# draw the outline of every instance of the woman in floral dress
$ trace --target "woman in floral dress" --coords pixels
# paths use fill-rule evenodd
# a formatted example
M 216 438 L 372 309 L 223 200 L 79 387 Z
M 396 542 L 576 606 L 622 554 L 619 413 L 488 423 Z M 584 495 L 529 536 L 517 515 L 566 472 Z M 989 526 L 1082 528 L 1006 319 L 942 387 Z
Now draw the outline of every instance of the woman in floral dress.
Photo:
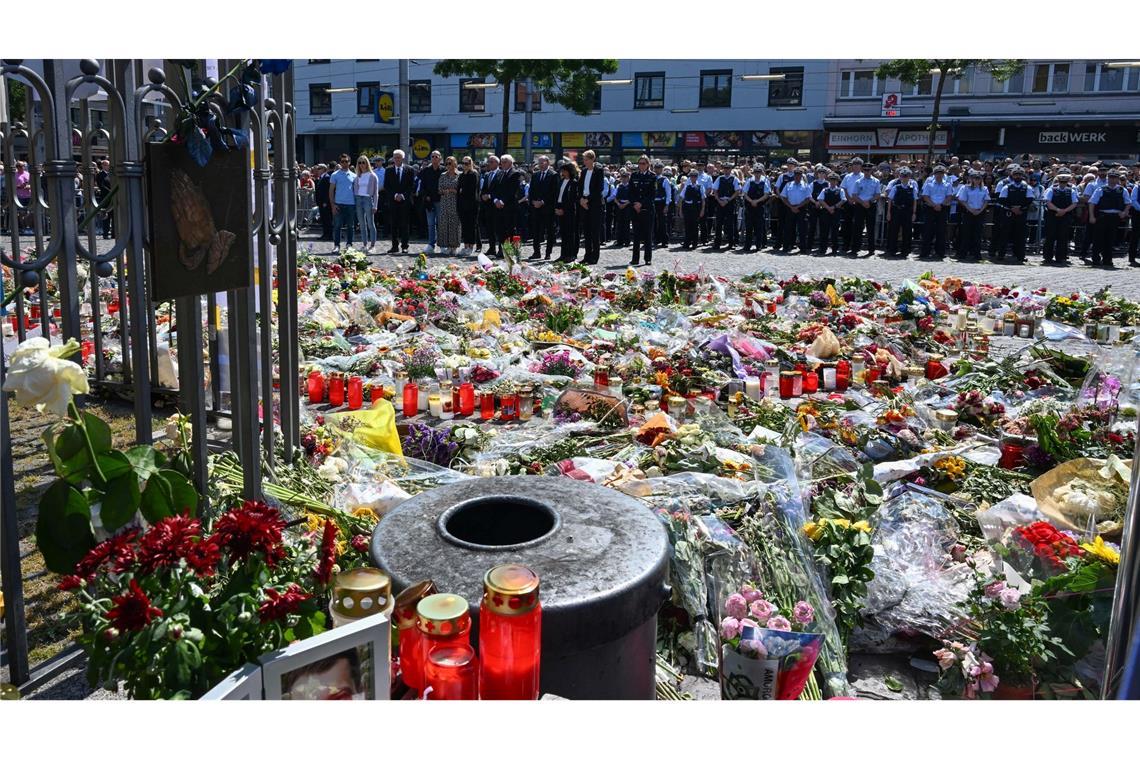
M 446 172 L 440 176 L 439 183 L 440 202 L 437 235 L 441 253 L 448 255 L 454 254 L 460 245 L 460 223 L 457 205 L 457 194 L 459 178 L 456 159 L 450 155 L 446 160 Z

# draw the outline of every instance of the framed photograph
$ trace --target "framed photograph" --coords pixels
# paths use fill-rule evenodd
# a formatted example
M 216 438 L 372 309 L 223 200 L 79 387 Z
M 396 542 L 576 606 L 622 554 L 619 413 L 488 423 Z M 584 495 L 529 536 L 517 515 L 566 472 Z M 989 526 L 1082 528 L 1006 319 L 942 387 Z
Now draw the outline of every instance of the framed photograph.
M 252 248 L 250 230 L 250 156 L 248 148 L 214 152 L 205 166 L 198 165 L 183 144 L 167 143 L 147 143 L 146 163 L 151 238 L 150 249 L 151 297 L 155 302 L 252 286 Z
M 334 629 L 265 655 L 260 659 L 265 700 L 388 700 L 390 695 L 390 621 L 387 615 L 377 614 Z
M 262 667 L 257 663 L 250 663 L 230 674 L 212 689 L 199 699 L 204 700 L 251 701 L 261 701 L 263 697 Z

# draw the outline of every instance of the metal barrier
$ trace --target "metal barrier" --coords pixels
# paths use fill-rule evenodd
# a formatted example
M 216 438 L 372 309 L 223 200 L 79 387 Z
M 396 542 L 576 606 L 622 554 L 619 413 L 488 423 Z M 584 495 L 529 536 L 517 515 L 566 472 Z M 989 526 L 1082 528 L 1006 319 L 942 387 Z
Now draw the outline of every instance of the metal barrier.
M 245 497 L 260 498 L 262 453 L 271 461 L 278 442 L 273 410 L 280 408 L 280 442 L 288 460 L 299 442 L 296 297 L 297 209 L 292 72 L 262 76 L 255 85 L 256 105 L 233 125 L 248 131 L 252 156 L 251 241 L 258 278 L 255 287 L 155 304 L 148 291 L 148 217 L 143 158 L 145 142 L 167 139 L 159 122 L 148 131 L 143 126 L 143 99 L 159 95 L 169 107 L 182 105 L 161 68 L 143 73 L 141 61 L 113 60 L 106 65 L 88 58 L 80 62 L 81 75 L 66 79 L 62 60 L 43 60 L 43 78 L 19 60 L 3 60 L 0 76 L 27 85 L 29 124 L 0 122 L 0 144 L 9 188 L 15 188 L 15 142 L 26 145 L 33 194 L 26 205 L 11 191 L 0 210 L 10 221 L 6 247 L 0 242 L 0 262 L 14 277 L 15 338 L 23 342 L 31 332 L 49 339 L 88 341 L 94 353 L 93 386 L 128 391 L 133 399 L 136 443 L 152 441 L 152 401 L 164 391 L 156 386 L 159 350 L 156 327 L 159 314 L 172 318 L 171 349 L 178 354 L 178 405 L 192 423 L 194 482 L 200 493 L 206 493 L 207 414 L 220 412 L 223 404 L 221 354 L 228 354 L 233 444 L 243 463 Z M 0 402 L 0 561 L 6 610 L 6 659 L 12 683 L 25 688 L 43 680 L 43 670 L 69 660 L 61 657 L 35 674 L 29 666 L 8 404 Z M 87 172 L 81 209 L 75 196 L 76 155 L 88 168 L 94 145 L 105 142 L 114 177 L 110 191 L 97 202 L 93 177 Z M 80 85 L 92 85 L 106 96 L 109 108 L 105 126 L 92 130 L 88 102 L 74 97 Z M 98 254 L 97 220 L 110 214 L 113 240 L 108 251 Z M 122 369 L 113 373 L 103 357 L 108 336 L 119 345 Z M 209 106 L 221 123 L 236 121 L 226 110 L 226 97 L 216 94 Z M 280 379 L 273 374 L 274 311 L 277 317 Z M 104 294 L 117 313 L 118 328 L 104 311 Z M 79 120 L 72 124 L 71 104 L 79 102 Z M 173 76 L 186 77 L 185 69 L 172 65 Z M 87 281 L 81 280 L 80 259 L 86 263 Z M 7 366 L 0 351 L 0 383 Z M 48 292 L 48 276 L 55 284 L 55 293 Z M 209 404 L 204 377 L 210 375 Z M 31 108 L 33 90 L 39 113 Z M 114 277 L 106 292 L 102 281 Z

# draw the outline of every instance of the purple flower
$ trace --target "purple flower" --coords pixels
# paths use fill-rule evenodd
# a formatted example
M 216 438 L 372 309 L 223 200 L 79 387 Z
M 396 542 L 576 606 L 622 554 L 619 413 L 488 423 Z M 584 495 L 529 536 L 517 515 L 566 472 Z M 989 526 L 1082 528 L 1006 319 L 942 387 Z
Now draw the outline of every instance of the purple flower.
M 831 302 L 827 295 L 824 291 L 816 290 L 809 295 L 809 301 L 811 305 L 817 308 L 827 308 L 831 306 Z
M 737 619 L 744 619 L 747 615 L 747 604 L 744 596 L 738 593 L 734 593 L 727 598 L 725 604 L 725 609 L 728 614 Z
M 1008 610 L 1015 610 L 1019 608 L 1021 594 L 1020 590 L 1007 586 L 1000 591 L 998 598 L 1003 607 Z
M 745 599 L 747 603 L 751 604 L 757 600 L 763 598 L 763 594 L 756 587 L 749 585 L 744 585 L 741 590 L 741 594 Z
M 767 650 L 763 643 L 758 639 L 753 638 L 751 639 L 743 639 L 739 642 L 738 649 L 740 653 L 755 659 L 766 659 L 768 654 Z
M 785 631 L 791 631 L 792 627 L 790 621 L 785 617 L 781 615 L 776 615 L 769 619 L 766 627 L 772 630 Z
M 741 625 L 739 620 L 731 616 L 727 616 L 720 621 L 719 629 L 721 638 L 725 640 L 730 640 L 735 638 L 740 635 Z
M 762 625 L 768 622 L 769 619 L 778 609 L 771 603 L 763 599 L 757 599 L 750 604 L 749 611 L 753 617 Z
M 812 623 L 814 619 L 814 609 L 807 601 L 800 601 L 795 604 L 793 612 L 793 617 L 796 622 L 802 625 L 806 625 Z
M 998 598 L 1000 594 L 1006 587 L 1004 581 L 998 580 L 984 586 L 984 593 L 987 598 L 994 599 Z

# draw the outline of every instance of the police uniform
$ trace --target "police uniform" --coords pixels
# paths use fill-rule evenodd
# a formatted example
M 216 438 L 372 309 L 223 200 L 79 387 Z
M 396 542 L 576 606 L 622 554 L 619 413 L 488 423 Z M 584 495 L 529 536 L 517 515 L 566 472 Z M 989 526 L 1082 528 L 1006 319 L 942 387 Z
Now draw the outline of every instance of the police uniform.
M 1107 184 L 1096 189 L 1089 200 L 1090 207 L 1095 207 L 1093 263 L 1112 267 L 1112 257 L 1117 231 L 1122 221 L 1120 212 L 1126 210 L 1129 206 L 1124 187 L 1118 183 L 1115 187 Z
M 1033 203 L 1029 186 L 1020 179 L 1014 178 L 999 190 L 998 196 L 1001 207 L 1000 213 L 1005 217 L 1002 239 L 996 250 L 996 255 L 991 252 L 996 261 L 1002 259 L 1007 246 L 1012 244 L 1014 258 L 1019 262 L 1024 262 L 1025 256 L 1027 214 Z
M 811 185 L 801 180 L 785 183 L 781 192 L 781 196 L 784 200 L 787 214 L 782 232 L 782 249 L 785 253 L 790 252 L 793 242 L 798 238 L 799 246 L 802 252 L 807 252 L 807 221 L 806 208 L 811 199 Z M 793 210 L 791 206 L 797 206 L 798 210 Z
M 1101 187 L 1107 184 L 1106 179 L 1097 178 L 1080 189 L 1080 198 L 1084 207 L 1083 219 L 1079 224 L 1079 258 L 1087 259 L 1095 237 L 1093 225 L 1088 222 L 1088 205 L 1094 192 Z
M 841 181 L 840 186 L 844 191 L 849 201 L 845 206 L 842 221 L 843 246 L 845 251 L 853 251 L 854 218 L 856 204 L 850 202 L 856 195 L 856 184 L 864 175 L 862 161 L 855 161 L 852 165 L 856 168 L 844 175 Z
M 639 264 L 639 252 L 643 245 L 645 250 L 645 260 L 647 264 L 652 262 L 654 209 L 654 201 L 656 194 L 656 177 L 650 170 L 634 172 L 629 183 L 629 198 L 631 202 L 630 208 L 633 231 L 632 256 L 631 264 L 635 265 Z M 634 204 L 640 204 L 640 211 L 634 209 Z
M 990 199 L 989 191 L 983 184 L 976 187 L 970 183 L 958 189 L 956 196 L 959 204 L 961 255 L 967 257 L 976 259 L 980 258 L 982 229 L 985 221 L 984 210 Z M 971 213 L 971 210 L 983 212 L 978 214 Z
M 698 182 L 692 176 L 682 187 L 679 192 L 679 197 L 684 227 L 684 240 L 683 249 L 692 250 L 698 245 L 700 221 L 704 206 L 703 192 Z
M 890 210 L 885 248 L 886 255 L 894 255 L 900 252 L 898 243 L 900 235 L 902 239 L 901 254 L 905 257 L 911 252 L 913 233 L 913 225 L 920 188 L 908 173 L 902 178 L 892 182 L 887 191 L 888 203 Z
M 930 255 L 932 241 L 936 250 L 936 255 L 940 258 L 944 257 L 946 252 L 946 226 L 948 215 L 948 204 L 953 191 L 952 183 L 944 178 L 938 180 L 936 171 L 933 176 L 927 179 L 922 188 L 922 198 L 930 203 L 939 203 L 941 207 L 937 209 L 930 205 L 926 204 L 920 257 L 924 258 Z
M 1138 251 L 1138 243 L 1140 243 L 1140 180 L 1134 183 L 1130 197 L 1131 209 L 1130 213 L 1131 221 L 1131 229 L 1129 247 L 1129 258 L 1131 266 L 1140 266 L 1140 261 L 1137 257 Z
M 730 249 L 736 245 L 736 213 L 735 196 L 741 189 L 739 181 L 730 173 L 719 176 L 713 185 L 716 214 L 716 228 L 713 249 L 720 249 L 723 233 L 726 246 Z
M 813 249 L 819 223 L 823 219 L 820 215 L 821 211 L 816 204 L 818 200 L 820 193 L 830 185 L 825 175 L 823 178 L 818 176 L 810 182 L 812 202 L 806 209 L 808 216 L 808 250 Z M 817 175 L 822 172 L 817 171 Z
M 748 251 L 754 244 L 757 251 L 762 250 L 767 244 L 765 217 L 766 200 L 758 200 L 765 199 L 771 192 L 770 183 L 761 171 L 754 171 L 752 177 L 746 181 L 743 192 L 745 200 L 745 231 L 744 250 Z
M 782 173 L 777 177 L 774 189 L 774 201 L 777 207 L 776 210 L 775 229 L 773 233 L 774 245 L 778 245 L 782 242 L 784 226 L 787 222 L 789 211 L 785 205 L 778 200 L 782 195 L 783 187 L 789 182 L 794 181 L 795 177 L 794 169 L 789 168 L 786 172 Z
M 817 201 L 820 205 L 816 208 L 819 239 L 819 255 L 826 255 L 829 245 L 833 254 L 838 254 L 840 250 L 839 233 L 841 216 L 843 212 L 843 205 L 847 200 L 845 192 L 837 183 L 833 185 L 829 182 L 828 186 L 819 193 Z
M 866 249 L 870 255 L 875 253 L 875 222 L 877 210 L 877 203 L 881 188 L 881 182 L 866 170 L 861 177 L 854 182 L 855 191 L 853 195 L 849 195 L 853 209 L 853 226 L 850 252 L 855 253 L 861 250 L 863 233 L 865 228 L 867 237 Z M 853 201 L 857 198 L 868 203 L 866 207 Z
M 655 211 L 654 230 L 654 237 L 656 245 L 667 247 L 669 241 L 668 218 L 668 208 L 673 200 L 673 187 L 668 178 L 663 173 L 655 176 L 655 186 L 654 207 Z
M 1079 201 L 1077 189 L 1066 183 L 1064 187 L 1055 184 L 1046 190 L 1043 199 L 1046 205 L 1045 212 L 1045 239 L 1043 251 L 1043 259 L 1045 264 L 1066 264 L 1077 206 Z M 1074 209 L 1062 214 L 1049 208 L 1050 203 L 1058 209 L 1066 209 L 1073 205 Z

